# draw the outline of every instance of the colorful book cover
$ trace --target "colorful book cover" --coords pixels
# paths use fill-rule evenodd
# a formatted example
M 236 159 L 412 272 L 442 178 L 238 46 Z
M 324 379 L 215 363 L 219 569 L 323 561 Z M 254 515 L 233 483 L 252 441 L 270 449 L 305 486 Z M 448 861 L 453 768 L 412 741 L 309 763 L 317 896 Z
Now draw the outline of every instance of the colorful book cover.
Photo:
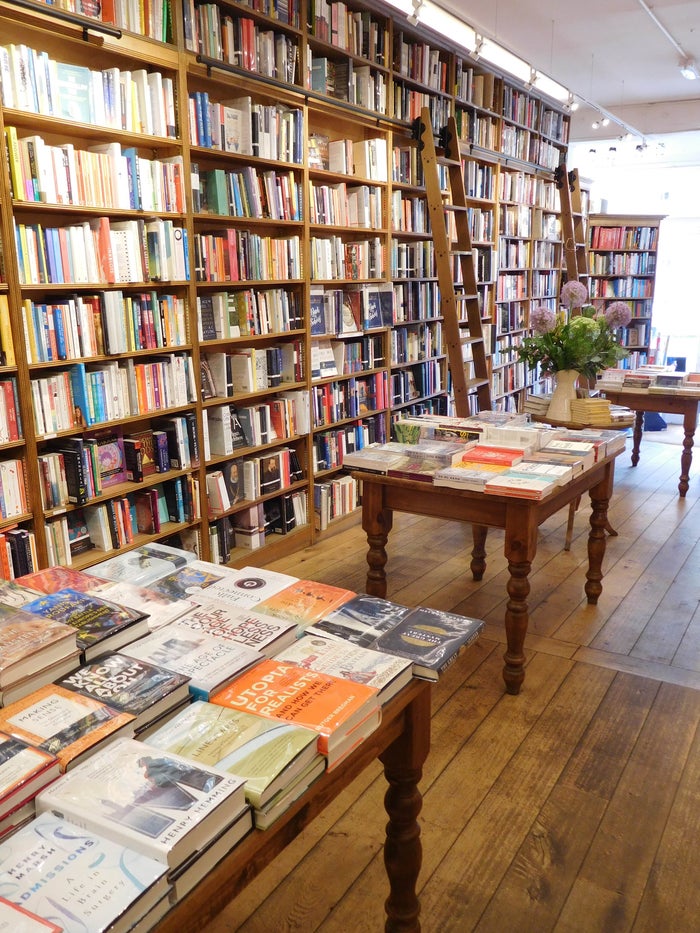
M 0 581 L 0 605 L 8 607 L 20 608 L 35 598 L 39 593 L 22 584 L 21 585 L 17 579 Z
M 119 653 L 105 655 L 93 662 L 83 665 L 73 672 L 57 681 L 57 685 L 89 697 L 94 697 L 116 709 L 134 715 L 134 729 L 137 731 L 169 710 L 177 706 L 189 697 L 189 678 L 183 675 Z
M 276 659 L 289 662 L 303 668 L 317 671 L 375 687 L 379 692 L 379 701 L 383 704 L 412 679 L 412 662 L 380 651 L 325 637 L 307 633 L 288 648 L 283 649 L 275 655 Z
M 127 640 L 134 639 L 148 632 L 148 624 L 144 612 L 123 607 L 101 598 L 69 588 L 65 588 L 56 592 L 44 594 L 26 605 L 25 611 L 63 623 L 77 631 L 78 646 L 83 652 L 86 660 L 113 648 Z
M 373 647 L 378 636 L 392 628 L 410 612 L 409 608 L 385 599 L 365 594 L 358 594 L 309 628 L 306 633 L 316 633 L 326 637 L 333 637 L 345 640 L 364 647 Z
M 114 928 L 125 930 L 137 922 L 168 893 L 166 867 L 160 862 L 84 829 L 53 813 L 44 813 L 9 837 L 0 848 L 0 886 L 6 899 L 25 908 L 49 923 L 48 930 L 58 929 L 68 933 L 100 933 Z M 18 923 L 12 927 L 13 933 L 24 930 Z M 27 927 L 27 930 L 41 930 L 43 927 Z
M 238 609 L 217 601 L 207 601 L 201 605 L 192 607 L 176 619 L 177 624 L 190 629 L 195 632 L 201 631 L 219 638 L 248 646 L 267 656 L 275 654 L 283 647 L 293 642 L 296 636 L 296 625 L 294 621 L 280 618 L 254 611 Z
M 184 675 L 190 679 L 189 690 L 198 699 L 208 699 L 211 693 L 219 690 L 245 670 L 261 661 L 263 656 L 251 647 L 234 642 L 224 641 L 203 631 L 194 631 L 176 621 L 122 648 L 120 653 Z
M 150 586 L 154 591 L 172 599 L 184 599 L 195 596 L 204 591 L 222 579 L 227 572 L 226 568 L 206 561 L 194 560 L 153 582 Z
M 244 779 L 246 800 L 256 808 L 264 807 L 271 797 L 293 780 L 317 757 L 317 733 L 312 730 L 208 702 L 196 701 L 147 738 L 148 743 L 156 747 L 238 775 Z
M 297 580 L 284 589 L 279 591 L 258 604 L 257 608 L 266 614 L 294 620 L 301 629 L 319 620 L 332 611 L 356 596 L 354 591 L 310 580 Z
M 337 762 L 333 756 L 355 728 L 359 727 L 367 718 L 379 713 L 378 692 L 375 688 L 299 667 L 276 659 L 269 659 L 235 679 L 230 685 L 212 697 L 211 702 L 274 719 L 289 722 L 315 730 L 319 736 L 318 749 L 329 758 L 329 768 Z M 381 717 L 377 716 L 373 721 L 373 729 L 379 722 Z
M 157 542 L 147 544 L 114 556 L 100 563 L 87 568 L 85 572 L 104 578 L 119 581 L 125 581 L 139 585 L 147 585 L 194 560 L 195 554 Z
M 76 633 L 58 621 L 46 620 L 21 608 L 17 608 L 0 605 L 0 690 L 26 677 L 38 669 L 46 667 L 62 659 L 75 654 L 77 641 Z
M 38 790 L 57 777 L 60 772 L 60 764 L 55 755 L 37 748 L 22 740 L 0 731 L 0 815 L 4 815 L 34 796 Z
M 94 751 L 103 740 L 113 737 L 122 730 L 133 729 L 134 715 L 115 710 L 100 700 L 80 695 L 53 684 L 38 688 L 27 696 L 0 709 L 0 730 L 56 756 L 60 760 L 62 772 L 76 763 L 78 758 Z
M 37 812 L 57 811 L 76 824 L 175 868 L 232 822 L 245 807 L 244 781 L 238 777 L 133 739 L 121 739 L 98 752 L 40 793 L 36 798 Z

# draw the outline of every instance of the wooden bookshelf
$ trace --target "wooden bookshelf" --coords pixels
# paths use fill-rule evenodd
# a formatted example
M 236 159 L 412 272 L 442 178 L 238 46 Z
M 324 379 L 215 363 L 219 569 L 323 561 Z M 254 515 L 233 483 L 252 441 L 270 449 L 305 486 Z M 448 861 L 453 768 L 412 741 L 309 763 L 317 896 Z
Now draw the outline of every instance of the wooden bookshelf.
M 551 302 L 559 289 L 549 266 L 561 268 L 557 202 L 550 197 L 554 166 L 565 156 L 568 118 L 564 110 L 508 77 L 460 57 L 456 50 L 382 3 L 276 4 L 213 3 L 206 19 L 192 0 L 173 0 L 170 18 L 150 5 L 148 23 L 103 24 L 59 13 L 49 6 L 19 7 L 0 1 L 3 90 L 0 125 L 12 155 L 0 174 L 3 272 L 0 277 L 0 322 L 13 350 L 0 367 L 0 381 L 16 401 L 22 432 L 0 440 L 2 460 L 21 469 L 26 492 L 21 505 L 0 512 L 0 533 L 14 525 L 33 541 L 36 563 L 64 562 L 85 510 L 109 517 L 120 549 L 159 538 L 197 548 L 202 557 L 237 564 L 261 563 L 310 544 L 346 515 L 357 515 L 357 491 L 341 466 L 344 448 L 389 436 L 392 419 L 405 411 L 448 411 L 448 377 L 430 230 L 412 120 L 427 105 L 436 129 L 455 113 L 460 132 L 482 317 L 493 359 L 495 405 L 514 408 L 528 386 L 513 356 L 533 303 Z M 166 418 L 187 430 L 186 450 L 159 472 L 94 488 L 84 503 L 47 496 L 59 452 L 109 427 L 122 438 L 160 430 Z M 160 521 L 139 531 L 128 503 L 140 489 L 162 494 Z M 278 486 L 260 486 L 262 463 L 276 459 L 283 476 Z M 103 550 L 74 548 L 73 565 L 83 567 L 104 558 Z M 233 364 L 253 368 L 261 381 L 232 384 Z M 63 110 L 50 90 L 58 69 L 60 63 Z M 227 496 L 214 505 L 206 492 L 228 482 Z M 241 469 L 249 478 L 244 497 L 232 478 Z M 73 173 L 56 182 L 56 168 L 65 158 Z M 319 82 L 322 67 L 347 89 Z M 85 382 L 79 421 L 73 394 Z M 319 300 L 327 313 L 320 329 L 315 316 Z M 244 440 L 226 439 L 241 426 Z M 134 101 L 123 114 L 118 98 Z M 324 357 L 332 369 L 316 369 Z

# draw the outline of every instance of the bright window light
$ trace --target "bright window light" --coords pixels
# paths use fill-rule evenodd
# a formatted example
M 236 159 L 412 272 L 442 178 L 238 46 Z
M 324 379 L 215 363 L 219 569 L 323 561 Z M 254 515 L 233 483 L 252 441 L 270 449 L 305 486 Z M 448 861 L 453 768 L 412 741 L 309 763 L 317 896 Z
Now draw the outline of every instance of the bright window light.
M 429 0 L 424 0 L 418 12 L 419 23 L 423 24 L 443 36 L 457 43 L 469 51 L 473 50 L 476 46 L 476 31 L 448 12 L 437 6 Z
M 525 83 L 529 82 L 531 71 L 530 65 L 515 55 L 489 39 L 485 38 L 482 45 L 481 56 L 492 64 L 518 78 Z

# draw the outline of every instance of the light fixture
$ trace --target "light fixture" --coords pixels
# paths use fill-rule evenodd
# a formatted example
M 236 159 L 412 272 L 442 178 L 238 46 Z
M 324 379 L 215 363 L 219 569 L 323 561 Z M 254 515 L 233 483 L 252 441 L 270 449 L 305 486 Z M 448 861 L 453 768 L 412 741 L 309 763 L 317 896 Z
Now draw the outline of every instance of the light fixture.
M 700 74 L 697 66 L 694 60 L 690 59 L 683 59 L 680 64 L 680 72 L 683 77 L 688 80 L 696 80 L 700 78 Z
M 599 129 L 600 125 L 600 121 L 597 119 L 593 121 L 591 125 L 592 129 L 596 130 Z
M 610 121 L 608 117 L 603 117 L 602 121 L 601 119 L 601 124 L 603 127 L 607 127 L 609 125 Z

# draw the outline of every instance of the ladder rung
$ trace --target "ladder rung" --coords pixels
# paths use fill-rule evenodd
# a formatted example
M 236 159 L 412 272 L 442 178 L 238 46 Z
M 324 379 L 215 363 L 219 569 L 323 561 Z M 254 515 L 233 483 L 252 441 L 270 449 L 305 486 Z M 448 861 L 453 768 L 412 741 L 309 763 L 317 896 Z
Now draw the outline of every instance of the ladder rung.
M 447 211 L 455 213 L 467 213 L 469 209 L 467 206 L 460 205 L 451 203 L 443 203 L 443 208 L 447 213 Z
M 438 155 L 436 159 L 437 163 L 440 165 L 458 167 L 461 169 L 461 160 L 451 159 L 445 156 L 440 156 Z

